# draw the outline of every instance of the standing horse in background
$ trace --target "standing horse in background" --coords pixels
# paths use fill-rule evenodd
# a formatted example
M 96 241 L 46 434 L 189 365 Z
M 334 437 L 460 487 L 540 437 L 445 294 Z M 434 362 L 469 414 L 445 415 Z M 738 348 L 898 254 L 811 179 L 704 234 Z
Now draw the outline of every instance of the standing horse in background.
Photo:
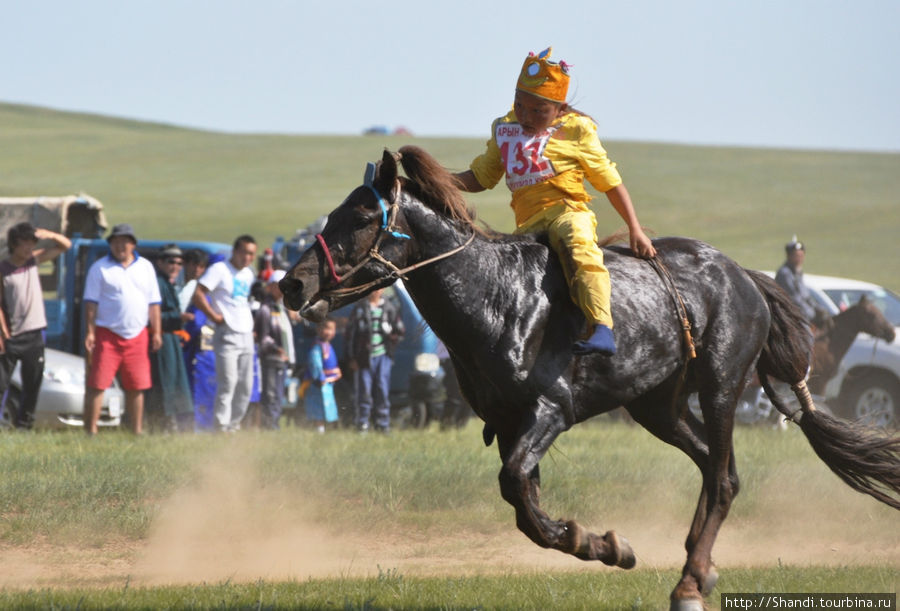
M 857 303 L 831 318 L 828 330 L 817 337 L 814 344 L 811 371 L 808 384 L 811 393 L 824 396 L 827 382 L 836 375 L 840 364 L 859 332 L 864 332 L 889 343 L 895 340 L 895 329 L 873 302 L 863 295 Z
M 797 421 L 820 457 L 849 485 L 900 509 L 900 441 L 861 430 L 816 410 L 804 383 L 812 340 L 802 316 L 775 283 L 763 274 L 747 271 L 707 244 L 679 237 L 654 241 L 664 273 L 621 246 L 605 249 L 605 261 L 611 277 L 617 356 L 572 356 L 571 345 L 586 330 L 583 315 L 572 301 L 558 259 L 543 236 L 508 236 L 480 230 L 450 174 L 420 148 L 403 147 L 399 156 L 408 178 L 399 177 L 396 157 L 386 151 L 381 162 L 330 216 L 315 245 L 306 251 L 280 284 L 287 305 L 311 320 L 320 320 L 330 311 L 401 277 L 424 318 L 449 349 L 465 397 L 484 422 L 484 440 L 489 446 L 496 436 L 502 463 L 499 480 L 502 497 L 515 508 L 517 527 L 538 545 L 628 569 L 636 564 L 629 543 L 612 531 L 596 535 L 572 520 L 553 520 L 539 507 L 540 460 L 560 434 L 577 423 L 620 406 L 654 435 L 686 452 L 702 473 L 702 488 L 686 542 L 687 560 L 671 598 L 673 608 L 698 609 L 718 578 L 710 556 L 714 541 L 739 487 L 732 442 L 735 405 L 754 367 L 778 410 Z M 802 408 L 794 415 L 772 391 L 768 376 L 793 384 Z M 689 359 L 680 309 L 688 320 L 697 358 Z M 698 391 L 703 421 L 686 408 L 689 393 Z

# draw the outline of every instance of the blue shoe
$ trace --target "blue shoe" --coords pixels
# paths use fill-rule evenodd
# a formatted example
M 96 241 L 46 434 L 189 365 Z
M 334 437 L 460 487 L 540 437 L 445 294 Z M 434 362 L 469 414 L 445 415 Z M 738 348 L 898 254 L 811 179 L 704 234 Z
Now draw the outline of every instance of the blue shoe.
M 616 348 L 613 334 L 611 329 L 607 325 L 597 324 L 593 333 L 589 339 L 576 341 L 573 346 L 572 350 L 575 355 L 599 354 L 607 356 L 613 356 L 616 352 Z

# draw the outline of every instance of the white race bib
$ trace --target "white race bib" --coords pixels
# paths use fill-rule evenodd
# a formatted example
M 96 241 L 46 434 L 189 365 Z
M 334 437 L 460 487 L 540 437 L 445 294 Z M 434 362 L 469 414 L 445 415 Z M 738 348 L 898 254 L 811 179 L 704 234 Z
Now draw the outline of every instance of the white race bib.
M 557 175 L 551 161 L 544 156 L 545 147 L 550 138 L 559 126 L 553 127 L 540 134 L 532 135 L 525 135 L 522 128 L 518 123 L 502 123 L 497 125 L 496 138 L 506 172 L 506 183 L 511 191 L 542 182 Z

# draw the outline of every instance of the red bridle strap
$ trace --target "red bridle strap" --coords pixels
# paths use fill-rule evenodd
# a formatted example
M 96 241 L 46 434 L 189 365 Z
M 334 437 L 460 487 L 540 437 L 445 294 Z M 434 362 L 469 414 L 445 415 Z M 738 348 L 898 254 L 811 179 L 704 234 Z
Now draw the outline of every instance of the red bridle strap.
M 340 276 L 337 274 L 332 256 L 328 247 L 323 237 L 319 232 L 315 236 L 317 241 L 322 248 L 326 258 L 332 278 L 335 284 L 335 285 L 340 284 L 341 280 Z

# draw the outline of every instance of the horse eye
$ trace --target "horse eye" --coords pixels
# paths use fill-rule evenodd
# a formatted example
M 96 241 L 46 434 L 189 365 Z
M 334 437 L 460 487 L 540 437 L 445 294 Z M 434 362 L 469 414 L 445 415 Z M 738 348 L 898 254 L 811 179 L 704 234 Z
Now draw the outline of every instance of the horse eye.
M 373 223 L 375 216 L 375 211 L 365 210 L 360 212 L 354 217 L 353 224 L 353 229 L 362 229 L 367 227 Z

